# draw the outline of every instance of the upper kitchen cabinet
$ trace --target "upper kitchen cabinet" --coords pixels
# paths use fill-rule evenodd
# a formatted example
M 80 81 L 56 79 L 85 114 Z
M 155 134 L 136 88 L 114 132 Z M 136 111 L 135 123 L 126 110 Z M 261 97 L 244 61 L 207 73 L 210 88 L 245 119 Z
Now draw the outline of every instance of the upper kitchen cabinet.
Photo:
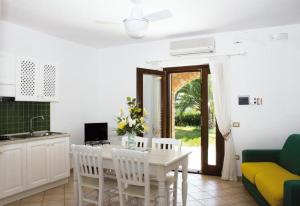
M 13 55 L 6 53 L 0 52 L 0 97 L 15 97 L 15 58 Z
M 41 94 L 44 101 L 58 101 L 58 70 L 56 65 L 47 63 L 45 63 L 41 65 L 42 72 L 41 85 L 42 83 L 41 89 L 42 87 L 42 94 Z
M 16 101 L 40 101 L 49 102 L 58 101 L 58 75 L 57 66 L 53 64 L 49 63 L 41 63 L 36 60 L 28 58 L 18 58 L 16 70 L 16 95 L 15 97 Z

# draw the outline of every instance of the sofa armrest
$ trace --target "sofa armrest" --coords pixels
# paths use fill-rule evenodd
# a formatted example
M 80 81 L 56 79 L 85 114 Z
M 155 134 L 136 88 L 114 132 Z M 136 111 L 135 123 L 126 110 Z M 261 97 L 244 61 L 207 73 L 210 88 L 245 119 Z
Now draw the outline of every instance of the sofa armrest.
M 284 183 L 284 206 L 299 206 L 300 204 L 300 180 L 289 180 Z
M 242 162 L 278 162 L 279 156 L 281 150 L 273 150 L 269 149 L 271 150 L 243 150 L 242 155 Z

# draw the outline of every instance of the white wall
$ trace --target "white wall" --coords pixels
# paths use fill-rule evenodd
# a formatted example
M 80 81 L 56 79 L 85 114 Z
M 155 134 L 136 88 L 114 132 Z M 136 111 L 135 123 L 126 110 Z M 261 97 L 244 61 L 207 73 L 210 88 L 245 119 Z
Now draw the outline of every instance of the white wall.
M 228 82 L 231 92 L 231 107 L 232 121 L 236 121 L 240 122 L 240 128 L 233 128 L 233 134 L 236 146 L 237 154 L 241 154 L 242 150 L 248 148 L 280 148 L 288 135 L 292 133 L 300 133 L 300 89 L 299 85 L 300 79 L 300 25 L 286 26 L 246 31 L 223 33 L 215 34 L 217 48 L 217 52 L 226 52 L 247 51 L 247 56 L 241 56 L 231 57 L 231 68 L 228 74 L 231 82 Z M 159 59 L 170 59 L 168 48 L 169 40 L 124 46 L 105 49 L 101 50 L 98 55 L 101 60 L 101 67 L 99 67 L 99 88 L 106 88 L 99 97 L 103 106 L 101 113 L 102 118 L 109 121 L 110 125 L 115 125 L 114 117 L 118 112 L 119 108 L 124 105 L 126 96 L 135 96 L 135 89 L 136 85 L 135 76 L 136 67 L 154 67 L 145 63 L 145 61 Z M 238 95 L 249 95 L 263 97 L 263 106 L 237 106 L 237 100 Z M 197 60 L 175 61 L 170 61 L 160 64 L 162 66 L 185 65 L 207 63 L 205 59 Z M 289 33 L 289 41 L 270 41 L 270 35 L 279 32 L 285 32 Z M 242 44 L 233 44 L 237 41 L 242 41 Z
M 89 121 L 95 121 L 95 109 L 97 106 L 94 96 L 97 88 L 95 87 L 98 80 L 94 76 L 97 63 L 95 55 L 96 51 L 88 47 L 73 43 L 22 27 L 5 22 L 0 22 L 0 51 L 8 52 L 17 56 L 22 56 L 34 58 L 40 60 L 48 60 L 57 63 L 59 66 L 60 74 L 59 78 L 60 82 L 59 89 L 60 95 L 60 99 L 59 103 L 51 103 L 51 129 L 54 131 L 59 131 L 71 133 L 71 143 L 83 143 L 83 123 Z
M 125 106 L 125 96 L 135 96 L 136 90 L 136 67 L 152 68 L 156 66 L 146 65 L 146 61 L 156 59 L 169 59 L 168 40 L 96 50 L 8 23 L 0 22 L 0 51 L 12 53 L 18 56 L 25 56 L 58 62 L 60 66 L 60 102 L 51 104 L 51 126 L 52 130 L 68 132 L 72 135 L 71 143 L 83 143 L 83 122 L 107 121 L 111 127 L 115 127 L 115 117 L 118 113 L 120 108 Z M 231 101 L 232 121 L 239 121 L 242 127 L 232 129 L 238 155 L 244 148 L 280 148 L 288 135 L 292 133 L 300 133 L 300 89 L 299 85 L 300 79 L 300 25 L 287 26 L 245 31 L 214 34 L 216 40 L 217 52 L 224 52 L 247 51 L 247 56 L 231 57 L 231 68 L 228 72 L 229 81 L 228 85 L 231 89 Z M 263 106 L 237 106 L 237 95 L 248 95 L 259 96 L 263 98 Z M 198 59 L 194 60 L 165 62 L 160 66 L 186 65 L 207 63 L 207 59 Z M 270 34 L 278 32 L 289 32 L 289 41 L 270 41 Z M 236 41 L 242 41 L 242 44 L 232 44 Z

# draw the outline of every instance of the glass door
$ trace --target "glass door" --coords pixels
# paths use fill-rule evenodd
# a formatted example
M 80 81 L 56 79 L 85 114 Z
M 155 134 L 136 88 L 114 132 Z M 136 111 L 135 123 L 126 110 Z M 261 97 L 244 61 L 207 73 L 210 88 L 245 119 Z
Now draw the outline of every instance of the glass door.
M 202 78 L 201 71 L 183 71 L 169 74 L 170 89 L 170 116 L 169 114 L 170 122 L 170 136 L 181 141 L 182 143 L 182 151 L 191 152 L 189 156 L 189 161 L 190 163 L 188 168 L 190 172 L 200 173 L 201 169 L 201 121 L 201 84 Z
M 210 73 L 209 68 L 202 71 L 202 82 L 201 86 L 202 94 L 202 98 L 201 102 L 202 108 L 202 115 L 201 122 L 202 120 L 201 131 L 201 147 L 202 151 L 201 152 L 202 156 L 201 160 L 202 170 L 202 174 L 213 175 L 221 175 L 222 168 L 223 164 L 224 152 L 224 139 L 219 131 L 215 116 L 214 104 L 213 99 L 211 77 Z
M 153 70 L 147 69 L 137 68 L 137 101 L 140 107 L 143 108 L 145 113 L 147 113 L 146 118 L 145 116 L 145 121 L 149 129 L 144 133 L 144 137 L 166 137 L 166 131 L 165 106 L 165 72 L 157 70 Z
M 183 142 L 182 150 L 192 152 L 189 156 L 189 171 L 199 173 L 210 175 L 220 175 L 222 167 L 224 147 L 223 139 L 218 130 L 217 125 L 215 120 L 209 67 L 208 65 L 199 65 L 195 66 L 185 66 L 181 67 L 163 68 L 167 76 L 167 136 L 173 138 L 179 139 Z
M 220 175 L 222 167 L 224 154 L 224 140 L 218 129 L 217 124 L 215 119 L 210 76 L 209 65 L 198 65 L 194 66 L 190 66 L 166 68 L 162 71 L 156 70 L 137 68 L 137 101 L 141 108 L 145 108 L 147 115 L 145 119 L 148 126 L 148 130 L 143 137 L 163 137 L 180 139 L 183 143 L 182 151 L 191 151 L 192 153 L 189 157 L 189 171 L 199 173 L 210 175 Z

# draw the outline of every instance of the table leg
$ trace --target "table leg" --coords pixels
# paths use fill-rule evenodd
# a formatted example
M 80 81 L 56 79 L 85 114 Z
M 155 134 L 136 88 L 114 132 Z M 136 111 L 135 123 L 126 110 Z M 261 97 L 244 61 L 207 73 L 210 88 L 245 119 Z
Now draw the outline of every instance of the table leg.
M 166 196 L 166 186 L 165 181 L 159 181 L 158 186 L 158 190 L 159 194 L 158 203 L 159 206 L 165 206 L 167 205 Z
M 74 186 L 73 184 L 74 189 L 74 193 L 75 199 L 76 204 L 79 205 L 79 196 L 78 185 L 78 181 L 76 173 L 75 175 L 75 170 L 73 170 L 74 172 L 73 171 L 74 178 L 73 176 L 74 180 L 73 179 L 74 183 Z
M 160 171 L 160 173 L 159 171 L 157 175 L 158 183 L 158 191 L 159 195 L 158 200 L 158 205 L 161 206 L 166 206 L 167 204 L 166 197 L 167 199 L 166 188 L 166 177 L 165 177 L 166 175 L 164 171 Z
M 183 158 L 182 165 L 182 202 L 183 206 L 186 206 L 187 199 L 187 195 L 188 189 L 187 185 L 188 169 L 188 155 L 184 160 Z

